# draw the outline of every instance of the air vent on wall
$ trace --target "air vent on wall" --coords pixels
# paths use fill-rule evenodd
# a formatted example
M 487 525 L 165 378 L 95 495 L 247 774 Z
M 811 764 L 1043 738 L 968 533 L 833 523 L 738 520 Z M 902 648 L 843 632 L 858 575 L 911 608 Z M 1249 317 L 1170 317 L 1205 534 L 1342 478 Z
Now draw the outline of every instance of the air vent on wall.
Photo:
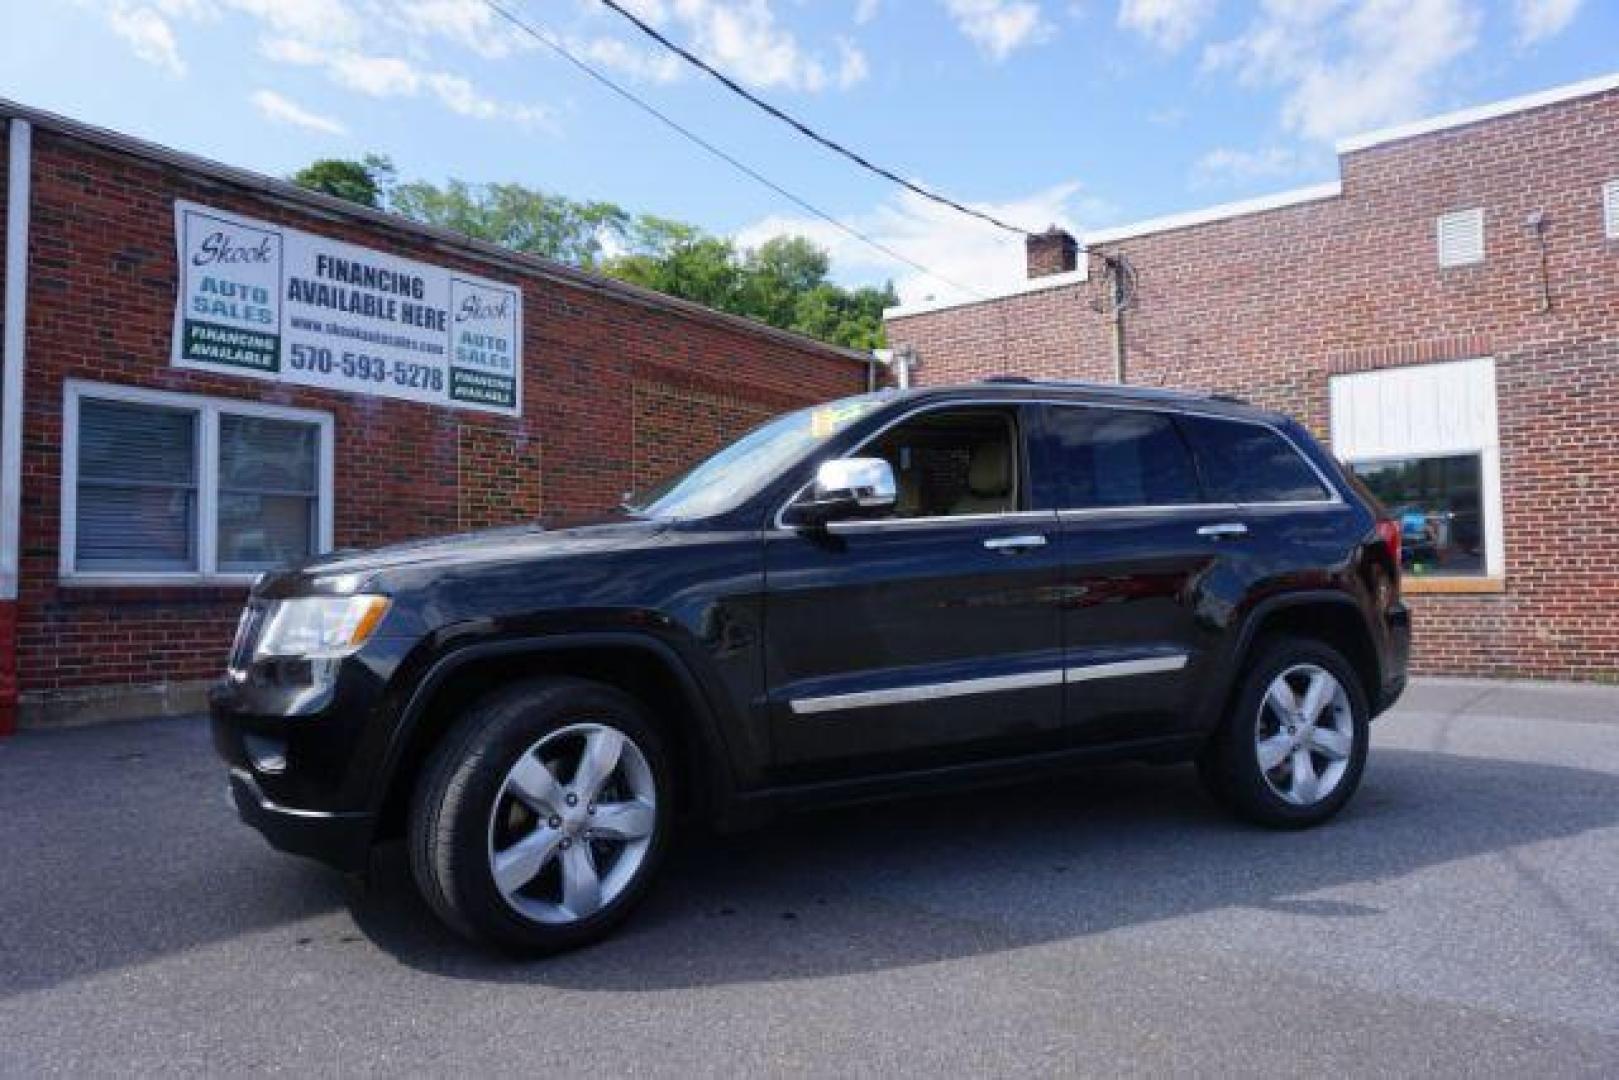
M 1482 262 L 1484 258 L 1484 210 L 1480 208 L 1441 215 L 1437 220 L 1438 263 L 1442 267 L 1456 267 Z
M 1619 239 L 1619 178 L 1608 182 L 1604 186 L 1604 211 L 1605 233 L 1609 239 Z

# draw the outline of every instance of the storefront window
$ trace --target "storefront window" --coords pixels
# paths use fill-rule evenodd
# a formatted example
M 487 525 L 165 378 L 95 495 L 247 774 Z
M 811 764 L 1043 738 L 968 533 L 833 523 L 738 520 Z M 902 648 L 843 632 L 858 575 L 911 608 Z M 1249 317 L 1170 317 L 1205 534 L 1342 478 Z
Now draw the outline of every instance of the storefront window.
M 62 573 L 68 580 L 155 581 L 242 577 L 309 558 L 330 545 L 330 417 L 320 413 L 188 395 L 72 382 L 67 391 L 67 458 L 64 479 Z
M 1333 450 L 1401 525 L 1403 570 L 1412 578 L 1431 578 L 1423 591 L 1475 593 L 1504 586 L 1506 555 L 1504 542 L 1501 456 L 1494 360 L 1479 358 L 1333 375 L 1329 385 Z
M 1379 499 L 1402 528 L 1401 552 L 1404 571 L 1414 575 L 1484 575 L 1486 567 L 1481 456 L 1476 454 L 1350 463 L 1354 472 Z

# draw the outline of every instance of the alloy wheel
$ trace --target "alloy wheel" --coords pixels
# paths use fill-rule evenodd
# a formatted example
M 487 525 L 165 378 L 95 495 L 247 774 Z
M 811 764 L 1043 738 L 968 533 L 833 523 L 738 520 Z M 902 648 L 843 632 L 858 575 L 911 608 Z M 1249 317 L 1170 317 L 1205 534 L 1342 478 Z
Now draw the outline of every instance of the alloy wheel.
M 1255 730 L 1256 749 L 1260 770 L 1272 792 L 1296 806 L 1311 806 L 1327 798 L 1338 788 L 1348 770 L 1354 748 L 1355 730 L 1351 705 L 1345 688 L 1333 674 L 1317 664 L 1304 663 L 1287 668 L 1273 679 L 1260 704 Z
M 561 926 L 586 919 L 608 906 L 629 886 L 646 860 L 657 824 L 657 793 L 654 775 L 641 749 L 619 729 L 600 723 L 577 723 L 548 734 L 519 756 L 507 773 L 492 809 L 488 832 L 488 861 L 496 887 L 509 905 L 526 919 Z

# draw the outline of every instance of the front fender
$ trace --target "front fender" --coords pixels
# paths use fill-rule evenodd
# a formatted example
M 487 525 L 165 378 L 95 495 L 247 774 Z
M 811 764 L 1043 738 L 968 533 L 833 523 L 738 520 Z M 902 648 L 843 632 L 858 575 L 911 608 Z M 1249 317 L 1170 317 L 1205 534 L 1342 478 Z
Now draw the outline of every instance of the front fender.
M 687 656 L 651 631 L 613 630 L 506 636 L 469 640 L 466 634 L 449 634 L 447 648 L 416 664 L 420 672 L 403 695 L 400 717 L 383 752 L 371 809 L 380 816 L 394 789 L 402 764 L 427 718 L 434 697 L 466 666 L 486 660 L 531 655 L 554 655 L 583 650 L 636 650 L 654 659 L 672 676 L 684 696 L 688 713 L 696 720 L 689 740 L 710 790 L 694 792 L 700 804 L 717 801 L 727 804 L 736 788 L 735 748 L 726 735 L 722 718 L 732 712 L 714 678 L 704 679 Z

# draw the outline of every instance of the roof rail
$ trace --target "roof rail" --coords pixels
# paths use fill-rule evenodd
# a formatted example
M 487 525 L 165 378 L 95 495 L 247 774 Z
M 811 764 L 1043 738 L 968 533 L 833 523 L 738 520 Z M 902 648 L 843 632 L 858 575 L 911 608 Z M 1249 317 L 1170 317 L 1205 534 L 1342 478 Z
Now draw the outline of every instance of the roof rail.
M 1014 375 L 997 375 L 986 377 L 978 381 L 978 385 L 1015 385 L 1038 386 L 1091 391 L 1132 396 L 1211 400 L 1242 404 L 1249 403 L 1230 395 L 1194 390 L 1184 390 L 1124 383 L 1100 382 L 1080 380 L 1048 379 Z

